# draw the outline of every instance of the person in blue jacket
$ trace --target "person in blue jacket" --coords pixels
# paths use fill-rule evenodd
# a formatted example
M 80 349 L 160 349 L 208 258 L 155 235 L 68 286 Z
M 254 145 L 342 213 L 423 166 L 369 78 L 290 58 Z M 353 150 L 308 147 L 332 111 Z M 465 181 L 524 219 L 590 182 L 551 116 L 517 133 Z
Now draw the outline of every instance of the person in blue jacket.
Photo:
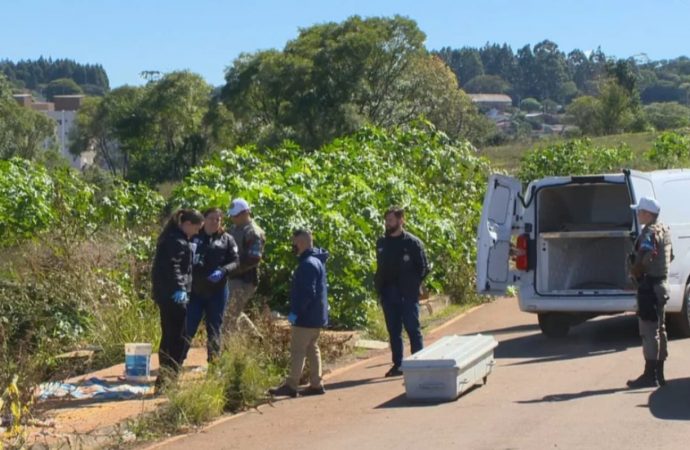
M 295 397 L 299 395 L 320 395 L 326 393 L 322 381 L 322 369 L 320 352 L 318 341 L 321 329 L 328 325 L 327 276 L 325 263 L 329 255 L 324 249 L 314 248 L 312 235 L 310 231 L 300 228 L 293 233 L 293 253 L 298 256 L 299 261 L 298 266 L 293 275 L 292 283 L 290 311 L 288 319 L 291 324 L 291 339 L 290 350 L 291 356 L 290 373 L 284 384 L 268 391 L 271 395 Z M 305 355 L 308 359 L 310 367 L 310 384 L 308 388 L 298 392 L 299 382 L 304 367 Z

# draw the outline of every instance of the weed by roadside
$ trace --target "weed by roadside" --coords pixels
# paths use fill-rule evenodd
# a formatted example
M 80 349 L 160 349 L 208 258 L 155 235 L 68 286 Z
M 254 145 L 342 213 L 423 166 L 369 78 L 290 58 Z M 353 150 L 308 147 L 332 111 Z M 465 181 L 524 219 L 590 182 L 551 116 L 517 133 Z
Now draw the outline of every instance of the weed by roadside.
M 194 428 L 213 420 L 226 412 L 236 413 L 240 411 L 255 407 L 270 400 L 266 393 L 268 388 L 276 384 L 283 376 L 287 367 L 287 357 L 284 349 L 272 347 L 271 339 L 265 338 L 261 341 L 242 335 L 237 335 L 226 340 L 224 349 L 217 362 L 209 366 L 207 372 L 202 377 L 184 377 L 175 385 L 165 392 L 168 401 L 154 413 L 142 416 L 130 422 L 127 427 L 128 431 L 134 434 L 138 440 L 151 440 Z

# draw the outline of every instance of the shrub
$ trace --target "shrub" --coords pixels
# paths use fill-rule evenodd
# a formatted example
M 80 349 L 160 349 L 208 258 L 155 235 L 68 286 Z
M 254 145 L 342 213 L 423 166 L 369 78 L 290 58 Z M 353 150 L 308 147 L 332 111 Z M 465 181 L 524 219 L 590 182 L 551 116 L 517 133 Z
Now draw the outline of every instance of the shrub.
M 662 103 L 652 103 L 644 107 L 644 114 L 648 122 L 657 130 L 663 130 L 681 128 L 690 125 L 690 108 L 675 102 L 664 102 Z
M 690 139 L 685 135 L 674 132 L 664 132 L 656 138 L 651 149 L 644 155 L 647 159 L 660 169 L 677 168 L 687 166 L 690 162 Z
M 375 261 L 374 241 L 382 234 L 383 211 L 393 203 L 407 207 L 409 229 L 425 242 L 433 268 L 427 284 L 435 291 L 443 290 L 448 283 L 447 264 L 471 264 L 475 253 L 474 237 L 488 171 L 488 163 L 475 155 L 469 143 L 454 143 L 428 125 L 420 124 L 416 127 L 386 131 L 371 127 L 349 137 L 338 139 L 311 155 L 288 141 L 278 148 L 261 152 L 249 146 L 223 152 L 207 166 L 195 169 L 175 190 L 172 200 L 174 205 L 202 208 L 211 205 L 227 204 L 232 197 L 242 196 L 252 204 L 257 221 L 267 232 L 266 252 L 260 291 L 270 298 L 273 306 L 286 309 L 291 274 L 296 262 L 290 251 L 290 233 L 295 227 L 306 226 L 314 230 L 316 244 L 329 250 L 333 256 L 328 263 L 332 321 L 337 325 L 352 327 L 366 326 L 368 305 L 375 300 L 372 290 Z
M 538 100 L 534 98 L 529 97 L 524 99 L 520 103 L 520 109 L 524 111 L 530 112 L 534 112 L 542 110 L 542 105 Z
M 115 180 L 107 195 L 98 195 L 99 187 L 88 183 L 74 170 L 67 168 L 58 168 L 50 172 L 43 166 L 18 158 L 0 162 L 0 247 L 14 245 L 24 240 L 34 238 L 41 233 L 59 231 L 74 235 L 87 235 L 104 226 L 111 225 L 121 229 L 155 221 L 159 216 L 163 203 L 161 196 L 142 185 L 130 184 L 121 180 Z
M 623 144 L 613 148 L 596 146 L 588 139 L 577 139 L 564 142 L 557 142 L 540 145 L 527 152 L 521 159 L 518 176 L 523 182 L 527 183 L 533 180 L 548 176 L 584 175 L 617 171 L 632 163 L 633 155 L 629 147 Z

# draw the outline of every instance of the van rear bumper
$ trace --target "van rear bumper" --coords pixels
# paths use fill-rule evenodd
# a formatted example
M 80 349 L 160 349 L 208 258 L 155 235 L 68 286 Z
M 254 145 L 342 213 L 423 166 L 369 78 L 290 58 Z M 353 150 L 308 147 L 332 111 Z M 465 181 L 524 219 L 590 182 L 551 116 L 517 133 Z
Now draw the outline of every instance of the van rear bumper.
M 635 296 L 598 297 L 531 297 L 527 298 L 519 297 L 519 304 L 521 311 L 535 313 L 546 312 L 609 313 L 634 312 L 637 311 L 637 306 Z

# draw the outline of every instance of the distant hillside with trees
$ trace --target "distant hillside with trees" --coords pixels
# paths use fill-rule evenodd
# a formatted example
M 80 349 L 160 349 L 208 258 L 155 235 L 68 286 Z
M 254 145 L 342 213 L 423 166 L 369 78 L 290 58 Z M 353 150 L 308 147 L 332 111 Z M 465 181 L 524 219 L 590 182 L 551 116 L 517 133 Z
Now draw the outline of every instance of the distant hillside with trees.
M 545 40 L 533 46 L 528 44 L 514 51 L 508 44 L 488 43 L 481 48 L 467 47 L 456 49 L 445 47 L 435 52 L 450 68 L 455 74 L 461 87 L 469 93 L 480 92 L 505 93 L 512 97 L 516 106 L 524 98 L 534 98 L 540 101 L 551 100 L 567 105 L 575 97 L 586 95 L 597 95 L 601 78 L 608 78 L 615 69 L 615 65 L 623 63 L 631 73 L 642 103 L 675 102 L 686 105 L 690 104 L 690 58 L 683 56 L 674 59 L 653 61 L 643 54 L 623 59 L 617 59 L 605 54 L 601 48 L 590 51 L 576 49 L 566 54 L 554 41 Z
M 99 64 L 82 64 L 70 59 L 56 59 L 40 57 L 36 60 L 23 60 L 16 62 L 5 60 L 0 60 L 0 71 L 16 89 L 27 89 L 37 92 L 46 97 L 54 95 L 79 93 L 100 96 L 106 93 L 110 88 L 107 74 L 104 68 Z

